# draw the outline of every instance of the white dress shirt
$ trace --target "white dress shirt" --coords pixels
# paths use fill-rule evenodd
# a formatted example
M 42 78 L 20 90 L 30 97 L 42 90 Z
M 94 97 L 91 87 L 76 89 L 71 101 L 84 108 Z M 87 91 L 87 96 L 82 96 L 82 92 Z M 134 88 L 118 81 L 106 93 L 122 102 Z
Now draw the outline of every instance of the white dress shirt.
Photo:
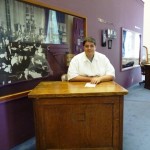
M 80 75 L 83 76 L 96 76 L 111 75 L 115 77 L 115 70 L 114 68 L 107 57 L 105 55 L 95 51 L 94 56 L 92 62 L 87 58 L 85 52 L 83 52 L 73 57 L 70 63 L 68 70 L 68 80 L 69 80 L 76 77 Z

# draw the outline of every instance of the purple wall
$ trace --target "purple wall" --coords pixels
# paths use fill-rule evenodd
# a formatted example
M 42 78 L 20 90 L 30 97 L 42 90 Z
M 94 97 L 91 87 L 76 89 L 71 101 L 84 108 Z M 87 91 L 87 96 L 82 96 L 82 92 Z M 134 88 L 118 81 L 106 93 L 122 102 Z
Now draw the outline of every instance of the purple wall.
M 6 102 L 3 103 L 2 101 L 0 104 L 0 119 L 1 117 L 0 126 L 0 149 L 3 150 L 9 150 L 13 147 L 14 147 L 18 144 L 19 144 L 32 137 L 35 135 L 34 130 L 34 120 L 33 113 L 32 102 L 27 99 L 29 98 L 25 97 L 23 98 L 22 98 Z
M 51 0 L 38 0 L 35 2 L 41 2 L 45 4 L 47 4 L 54 7 L 58 9 L 66 10 L 66 11 L 81 15 L 81 16 L 85 16 L 87 19 L 87 34 L 96 38 L 97 40 L 97 51 L 98 51 L 106 55 L 114 66 L 116 71 L 116 82 L 125 87 L 129 87 L 136 83 L 137 83 L 142 80 L 141 79 L 140 67 L 133 69 L 121 72 L 120 70 L 121 54 L 121 27 L 123 27 L 143 34 L 143 19 L 144 5 L 142 1 L 140 0 L 88 0 L 84 1 L 78 0 L 65 0 L 61 1 Z M 112 49 L 108 49 L 107 47 L 101 47 L 101 41 L 100 32 L 102 29 L 113 28 L 111 25 L 105 24 L 98 22 L 97 18 L 102 18 L 107 21 L 109 22 L 113 22 L 115 29 L 117 32 L 117 39 L 114 39 L 112 45 Z M 140 27 L 140 31 L 134 27 L 136 26 Z
M 65 0 L 61 1 L 55 0 L 30 0 L 33 1 L 44 3 L 59 9 L 65 10 L 73 13 L 78 14 L 87 18 L 87 34 L 96 38 L 97 40 L 97 51 L 98 51 L 106 55 L 114 66 L 116 71 L 116 82 L 125 87 L 129 87 L 136 83 L 138 83 L 141 79 L 140 67 L 122 72 L 120 70 L 120 66 L 121 58 L 120 60 L 121 52 L 121 27 L 123 27 L 138 32 L 143 33 L 143 13 L 144 9 L 143 4 L 140 0 L 88 0 Z M 0 133 L 0 147 L 7 150 L 26 139 L 31 137 L 34 135 L 33 114 L 32 105 L 27 98 L 15 100 L 11 102 L 0 103 L 0 116 L 1 120 L 0 125 L 1 126 Z M 114 39 L 112 45 L 112 49 L 108 49 L 107 47 L 101 47 L 101 35 L 100 31 L 109 28 L 113 27 L 110 25 L 100 23 L 97 18 L 102 18 L 108 21 L 113 23 L 117 32 L 117 39 Z M 38 79 L 33 82 L 18 83 L 14 85 L 3 87 L 1 90 L 2 95 L 9 93 L 15 93 L 19 90 L 22 91 L 32 89 L 39 81 Z M 134 29 L 136 25 L 142 29 L 140 30 Z

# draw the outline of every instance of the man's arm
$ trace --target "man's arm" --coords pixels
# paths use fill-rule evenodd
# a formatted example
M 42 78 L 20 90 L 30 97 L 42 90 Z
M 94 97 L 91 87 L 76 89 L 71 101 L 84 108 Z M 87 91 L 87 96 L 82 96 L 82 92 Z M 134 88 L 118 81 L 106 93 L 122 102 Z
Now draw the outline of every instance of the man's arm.
M 94 84 L 97 84 L 101 82 L 105 82 L 114 80 L 114 76 L 110 75 L 103 75 L 105 76 L 101 76 L 97 77 L 97 76 L 92 78 L 90 82 Z
M 91 82 L 92 77 L 84 76 L 78 75 L 80 76 L 77 76 L 69 80 L 69 81 L 74 82 L 74 81 L 85 82 Z
M 81 75 L 78 76 L 73 78 L 68 81 L 74 82 L 75 81 L 83 82 L 81 81 L 86 82 L 90 82 L 94 84 L 97 84 L 101 82 L 105 82 L 114 80 L 114 76 L 110 75 L 98 76 L 93 77 L 85 76 L 79 76 Z

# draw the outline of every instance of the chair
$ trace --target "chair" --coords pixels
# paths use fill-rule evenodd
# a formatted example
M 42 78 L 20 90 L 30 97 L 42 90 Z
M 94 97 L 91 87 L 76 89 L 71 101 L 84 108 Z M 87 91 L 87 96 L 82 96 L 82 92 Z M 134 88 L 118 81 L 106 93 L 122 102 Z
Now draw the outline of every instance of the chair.
M 140 56 L 139 63 L 141 67 L 141 73 L 144 77 L 145 75 L 145 66 L 144 65 L 148 63 L 148 48 L 145 46 L 143 46 L 140 52 Z M 144 79 L 143 81 L 139 82 L 140 85 L 146 82 L 145 81 Z
M 68 79 L 67 74 L 63 74 L 61 77 L 61 81 L 68 81 Z
M 71 60 L 75 55 L 76 54 L 68 53 L 66 55 L 66 65 L 68 68 Z M 62 74 L 61 77 L 61 81 L 68 81 L 68 79 L 67 72 L 66 74 Z

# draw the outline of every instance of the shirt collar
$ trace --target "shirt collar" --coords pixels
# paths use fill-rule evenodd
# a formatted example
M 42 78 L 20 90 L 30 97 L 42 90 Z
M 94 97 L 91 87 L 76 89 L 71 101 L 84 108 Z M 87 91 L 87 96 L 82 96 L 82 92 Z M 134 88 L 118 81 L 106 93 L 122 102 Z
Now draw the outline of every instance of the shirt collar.
M 97 52 L 95 50 L 94 56 L 92 61 L 96 60 L 97 62 L 98 58 L 96 54 Z M 84 61 L 89 61 L 89 60 L 86 55 L 84 51 L 83 60 Z

